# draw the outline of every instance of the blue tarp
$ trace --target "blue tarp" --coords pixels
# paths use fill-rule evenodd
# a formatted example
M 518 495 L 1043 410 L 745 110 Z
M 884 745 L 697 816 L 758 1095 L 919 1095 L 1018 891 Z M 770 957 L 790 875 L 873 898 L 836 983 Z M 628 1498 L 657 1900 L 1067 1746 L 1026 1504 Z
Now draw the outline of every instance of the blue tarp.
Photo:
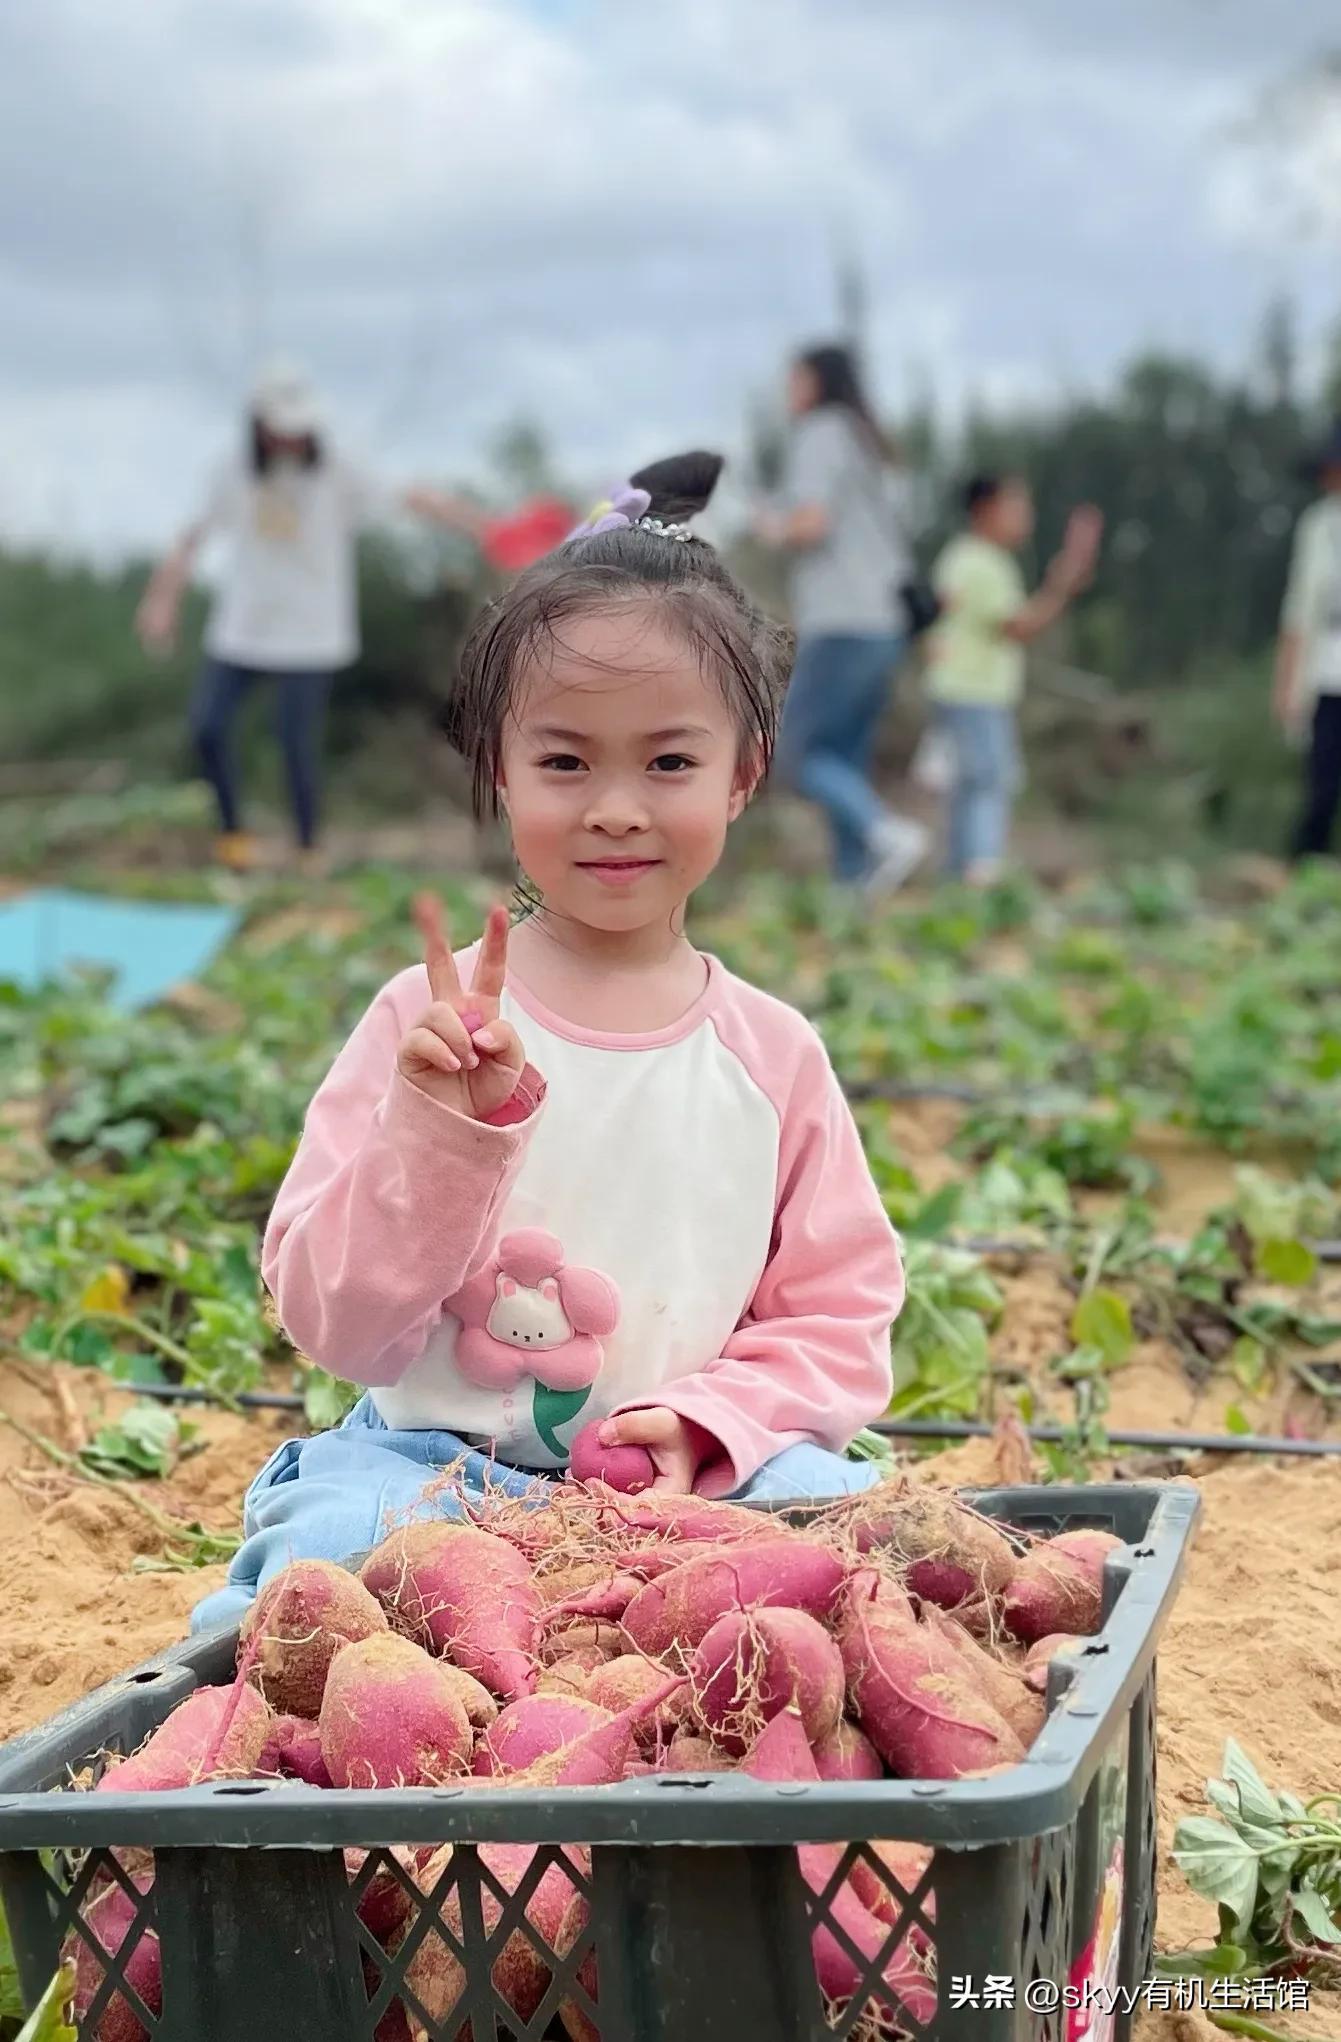
M 199 975 L 236 927 L 239 912 L 229 907 L 121 899 L 41 888 L 0 905 L 0 978 L 30 992 L 82 966 L 116 974 L 107 998 L 126 1011 L 148 1005 L 176 985 Z

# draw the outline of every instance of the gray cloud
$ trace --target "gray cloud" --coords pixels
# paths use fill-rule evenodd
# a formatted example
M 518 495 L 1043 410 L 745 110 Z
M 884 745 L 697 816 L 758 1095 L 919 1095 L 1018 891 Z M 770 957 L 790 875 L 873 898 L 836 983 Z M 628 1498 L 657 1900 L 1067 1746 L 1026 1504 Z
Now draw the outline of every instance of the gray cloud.
M 1324 41 L 1331 0 L 1297 0 L 1284 17 L 1249 0 L 1139 0 L 1102 12 L 1044 0 L 679 0 L 675 8 L 631 9 L 613 0 L 174 0 L 109 12 L 100 0 L 47 0 L 42 10 L 0 10 L 0 523 L 105 546 L 163 536 L 188 505 L 259 347 L 280 342 L 311 360 L 349 434 L 395 472 L 469 469 L 502 421 L 524 410 L 545 420 L 568 465 L 592 480 L 674 438 L 736 435 L 745 401 L 772 384 L 788 347 L 830 325 L 835 237 L 857 248 L 870 283 L 873 352 L 889 398 L 928 376 L 946 401 L 1101 379 L 1136 346 L 1159 341 L 1241 359 L 1267 293 L 1292 283 L 1315 327 L 1329 308 L 1322 264 L 1272 242 L 1224 145 L 1228 123 L 1260 87 Z

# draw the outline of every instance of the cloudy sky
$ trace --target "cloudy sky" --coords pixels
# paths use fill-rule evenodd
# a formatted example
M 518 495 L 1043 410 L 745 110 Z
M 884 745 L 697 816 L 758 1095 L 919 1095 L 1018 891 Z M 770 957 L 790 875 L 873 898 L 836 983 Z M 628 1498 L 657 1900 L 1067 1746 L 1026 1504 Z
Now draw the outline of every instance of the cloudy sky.
M 870 351 L 889 403 L 930 382 L 945 407 L 1101 382 L 1137 346 L 1160 343 L 1242 362 L 1269 294 L 1290 289 L 1314 343 L 1339 305 L 1341 154 L 1333 131 L 1298 122 L 1277 191 L 1229 135 L 1266 87 L 1325 46 L 1334 0 L 1132 0 L 1106 9 L 1060 0 L 274 0 L 49 0 L 0 10 L 0 532 L 101 552 L 162 539 L 192 506 L 259 355 L 280 346 L 309 361 L 346 441 L 394 477 L 485 474 L 490 441 L 519 413 L 544 420 L 567 471 L 593 484 L 685 439 L 737 440 L 744 406 L 770 390 L 789 345 L 823 335 L 834 319 L 833 249 L 846 240 L 870 278 Z

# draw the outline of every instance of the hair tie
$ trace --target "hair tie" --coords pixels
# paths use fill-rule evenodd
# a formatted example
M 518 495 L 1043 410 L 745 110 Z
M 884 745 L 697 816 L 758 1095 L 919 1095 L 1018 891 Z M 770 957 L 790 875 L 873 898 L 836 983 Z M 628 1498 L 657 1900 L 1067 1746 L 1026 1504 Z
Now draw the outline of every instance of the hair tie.
M 649 492 L 626 483 L 613 490 L 610 496 L 595 505 L 587 517 L 572 530 L 564 543 L 618 529 L 631 528 L 641 520 L 650 507 L 651 498 Z
M 666 523 L 659 519 L 648 516 L 643 516 L 637 520 L 637 527 L 681 543 L 687 542 L 694 536 L 688 526 L 676 523 Z
M 648 515 L 651 499 L 647 490 L 625 483 L 592 508 L 587 519 L 573 529 L 564 543 L 618 529 L 640 529 L 680 542 L 687 542 L 693 535 L 687 525 L 666 522 Z

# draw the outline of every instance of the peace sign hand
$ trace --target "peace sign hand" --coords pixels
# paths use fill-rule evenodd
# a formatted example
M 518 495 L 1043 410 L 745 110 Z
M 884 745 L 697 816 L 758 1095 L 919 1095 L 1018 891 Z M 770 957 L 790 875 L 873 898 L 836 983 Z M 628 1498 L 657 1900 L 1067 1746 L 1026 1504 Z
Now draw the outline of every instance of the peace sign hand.
M 498 1111 L 513 1095 L 527 1060 L 515 1030 L 499 1016 L 499 1005 L 505 979 L 509 922 L 506 909 L 497 906 L 488 915 L 469 991 L 462 989 L 440 903 L 432 895 L 419 895 L 413 908 L 422 939 L 433 1003 L 400 1043 L 397 1062 L 402 1076 L 431 1098 L 465 1116 L 482 1121 Z

